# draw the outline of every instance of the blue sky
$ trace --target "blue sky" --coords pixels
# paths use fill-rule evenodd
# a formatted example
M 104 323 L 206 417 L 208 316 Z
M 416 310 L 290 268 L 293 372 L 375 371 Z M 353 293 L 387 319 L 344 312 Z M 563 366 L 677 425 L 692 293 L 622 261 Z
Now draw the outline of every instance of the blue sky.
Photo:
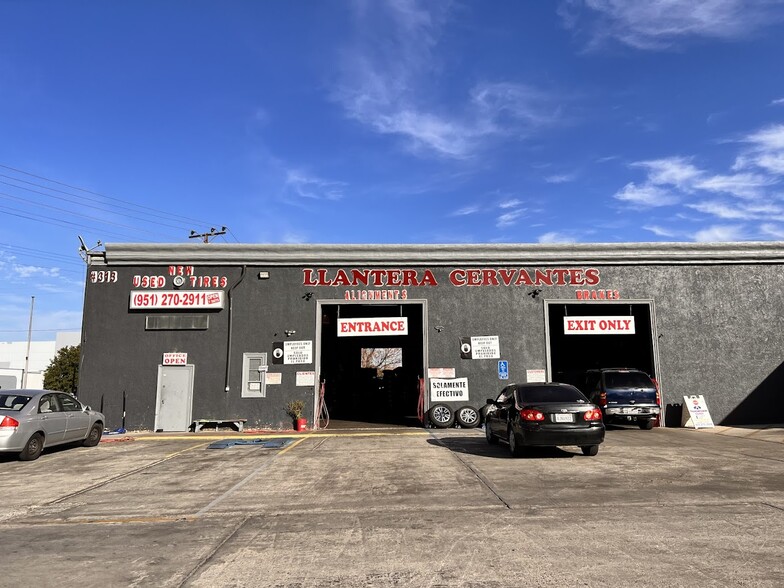
M 84 275 L 77 234 L 90 246 L 100 242 L 188 242 L 190 232 L 229 227 L 215 242 L 330 243 L 622 242 L 784 240 L 784 1 L 711 0 L 459 1 L 370 0 L 57 2 L 0 0 L 0 307 L 0 340 L 26 340 L 31 297 L 35 295 L 34 338 L 52 338 L 54 330 L 80 329 Z

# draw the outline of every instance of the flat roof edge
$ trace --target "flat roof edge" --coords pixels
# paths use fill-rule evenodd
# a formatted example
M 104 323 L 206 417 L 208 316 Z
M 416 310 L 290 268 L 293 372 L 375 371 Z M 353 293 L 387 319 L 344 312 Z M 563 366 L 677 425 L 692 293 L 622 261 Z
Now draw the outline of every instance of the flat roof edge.
M 139 264 L 162 265 L 256 265 L 261 266 L 375 264 L 417 266 L 500 264 L 533 265 L 566 264 L 697 264 L 784 263 L 784 242 L 734 242 L 730 243 L 631 243 L 561 244 L 284 244 L 232 244 L 200 243 L 166 244 L 106 243 L 104 252 L 90 252 L 90 265 L 135 265 Z

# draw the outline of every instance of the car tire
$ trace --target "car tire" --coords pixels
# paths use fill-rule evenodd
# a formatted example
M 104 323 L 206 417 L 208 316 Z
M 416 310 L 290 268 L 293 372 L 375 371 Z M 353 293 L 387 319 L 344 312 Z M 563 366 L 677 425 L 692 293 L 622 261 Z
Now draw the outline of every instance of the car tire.
M 85 447 L 93 447 L 98 445 L 101 439 L 102 435 L 103 429 L 100 423 L 95 423 L 90 430 L 88 435 L 81 444 Z
M 453 426 L 455 419 L 455 415 L 453 410 L 445 404 L 436 404 L 429 409 L 428 414 L 429 421 L 437 428 L 447 428 Z
M 499 440 L 491 431 L 489 424 L 486 420 L 484 424 L 485 432 L 485 436 L 488 443 L 493 445 L 498 444 Z
M 44 436 L 40 433 L 35 433 L 28 440 L 23 450 L 19 455 L 19 461 L 32 461 L 37 459 L 40 455 L 43 449 L 44 443 Z
M 510 425 L 508 432 L 508 441 L 511 455 L 514 457 L 521 457 L 524 453 L 524 448 L 519 442 L 516 435 Z
M 478 411 L 473 406 L 463 406 L 456 411 L 455 418 L 459 425 L 464 428 L 474 428 L 478 426 L 480 422 L 480 416 Z
M 653 427 L 653 419 L 648 419 L 650 420 L 646 420 L 639 423 L 639 428 L 645 430 L 651 430 Z
M 594 456 L 598 455 L 599 445 L 591 445 L 589 446 L 582 446 L 581 448 L 583 455 L 588 456 Z

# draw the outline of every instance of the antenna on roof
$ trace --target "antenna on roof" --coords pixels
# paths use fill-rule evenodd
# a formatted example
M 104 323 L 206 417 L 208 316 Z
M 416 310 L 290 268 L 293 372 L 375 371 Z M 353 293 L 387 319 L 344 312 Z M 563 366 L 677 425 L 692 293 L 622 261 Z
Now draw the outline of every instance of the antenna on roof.
M 79 235 L 77 235 L 80 243 L 79 252 L 80 257 L 87 263 L 88 261 L 88 254 L 102 245 L 102 243 L 99 239 L 96 244 L 96 245 L 91 248 L 87 247 L 83 238 Z

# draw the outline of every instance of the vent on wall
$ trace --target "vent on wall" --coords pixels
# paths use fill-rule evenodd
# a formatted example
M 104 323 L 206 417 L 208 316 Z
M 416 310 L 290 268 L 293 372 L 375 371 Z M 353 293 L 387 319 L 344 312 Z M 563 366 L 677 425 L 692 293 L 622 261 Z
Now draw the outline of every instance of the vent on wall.
M 146 330 L 204 330 L 208 329 L 209 323 L 209 315 L 150 315 L 145 317 L 146 322 L 145 327 Z

